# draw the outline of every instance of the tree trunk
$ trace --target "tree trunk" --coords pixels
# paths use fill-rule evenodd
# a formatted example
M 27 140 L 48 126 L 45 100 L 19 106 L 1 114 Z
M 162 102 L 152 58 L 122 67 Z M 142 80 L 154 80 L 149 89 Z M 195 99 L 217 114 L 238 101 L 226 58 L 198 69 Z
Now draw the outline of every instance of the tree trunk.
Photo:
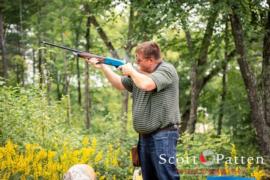
M 20 75 L 21 71 L 20 73 L 20 67 L 18 66 L 20 66 L 17 62 L 15 65 L 16 79 L 16 83 L 19 84 L 20 84 Z
M 62 96 L 62 94 L 60 90 L 61 79 L 60 74 L 56 66 L 54 66 L 54 72 L 56 83 L 55 81 L 56 85 L 56 90 L 57 96 L 57 100 L 61 100 Z M 53 60 L 54 64 L 57 63 L 55 61 L 55 57 Z
M 266 124 L 266 122 L 264 118 L 264 114 L 263 110 L 262 101 L 259 96 L 258 89 L 257 91 L 256 79 L 249 66 L 247 59 L 247 55 L 246 48 L 244 42 L 244 33 L 243 31 L 241 22 L 239 17 L 236 12 L 237 11 L 237 7 L 232 7 L 232 13 L 230 16 L 231 25 L 236 49 L 237 53 L 241 56 L 237 59 L 239 65 L 242 77 L 247 91 L 248 99 L 250 105 L 251 111 L 251 117 L 253 125 L 255 128 L 256 132 L 256 136 L 259 146 L 260 149 L 263 155 L 267 155 L 270 156 L 270 129 Z
M 39 48 L 38 51 L 38 63 L 39 79 L 39 88 L 42 89 L 43 87 L 44 77 L 43 70 L 42 53 L 42 49 Z M 41 8 L 39 3 L 38 5 L 38 8 L 37 27 L 38 25 L 37 29 L 38 47 L 41 47 L 41 31 L 40 27 L 41 23 Z
M 5 41 L 4 32 L 4 21 L 2 11 L 0 8 L 0 45 L 2 60 L 3 71 L 2 74 L 3 78 L 7 80 L 8 78 L 8 59 L 6 57 Z
M 49 70 L 49 68 L 46 69 L 48 69 L 47 72 L 47 99 L 49 106 L 51 103 L 51 99 L 50 95 L 51 91 L 51 74 Z
M 197 73 L 198 75 L 197 68 L 197 63 L 194 59 L 193 65 L 192 63 L 191 74 L 191 100 L 190 109 L 189 120 L 187 124 L 187 129 L 189 133 L 194 133 L 195 131 L 195 127 L 197 120 L 197 111 L 198 101 L 199 95 L 198 97 L 197 80 Z
M 91 101 L 89 87 L 89 65 L 85 60 L 85 114 L 86 112 L 85 117 L 86 118 L 85 120 L 86 128 L 88 129 L 90 128 L 91 114 L 90 116 L 91 110 Z M 86 32 L 86 36 L 85 34 L 86 42 L 86 51 L 89 51 L 90 47 L 90 30 L 91 20 L 90 16 L 87 17 Z
M 191 78 L 191 100 L 190 109 L 189 120 L 187 124 L 189 128 L 188 129 L 189 133 L 193 133 L 195 130 L 195 124 L 197 120 L 197 105 L 198 99 L 197 92 L 198 92 L 197 88 L 196 84 L 197 86 L 197 62 L 195 58 L 192 58 L 193 52 L 193 46 L 191 37 L 190 33 L 188 29 L 185 30 L 186 38 L 190 55 L 190 59 L 192 63 L 192 66 L 190 74 Z M 193 123 L 193 125 L 188 124 L 190 123 Z M 192 127 L 192 128 L 190 127 L 191 125 Z
M 67 124 L 70 124 L 71 114 L 71 107 L 70 98 L 70 94 L 68 93 L 66 97 L 67 99 L 66 103 L 67 101 L 66 106 L 66 116 L 67 114 L 66 118 L 68 118 L 66 120 Z
M 77 86 L 78 100 L 78 104 L 81 105 L 81 98 L 82 100 L 81 93 L 81 85 L 80 70 L 79 61 L 79 57 L 76 57 L 76 65 L 77 81 Z M 81 22 L 82 22 L 81 19 L 78 27 L 75 32 L 75 45 L 76 49 L 78 48 L 79 44 L 79 38 L 80 34 Z
M 268 14 L 267 21 L 265 27 L 265 32 L 263 48 L 263 59 L 262 70 L 263 84 L 262 91 L 263 89 L 264 111 L 264 117 L 269 128 L 270 126 L 270 0 L 268 0 Z
M 77 79 L 77 86 L 78 100 L 78 104 L 81 105 L 81 98 L 82 100 L 81 93 L 81 82 L 80 78 L 81 80 L 80 76 L 80 72 L 79 61 L 79 57 L 76 57 L 76 65 Z
M 53 53 L 52 52 L 48 52 L 49 60 L 54 62 L 52 66 L 51 63 L 47 63 L 49 64 L 46 63 L 47 80 L 47 99 L 49 106 L 51 103 L 51 94 L 53 81 L 55 72 L 55 57 Z
M 69 77 L 68 72 L 68 63 L 66 55 L 66 53 L 67 52 L 63 51 L 64 67 L 64 71 L 63 75 L 64 77 L 63 92 L 64 95 L 69 95 L 69 79 L 68 75 Z M 65 29 L 63 20 L 63 16 L 61 16 L 61 24 L 62 28 L 61 39 L 62 44 L 64 44 L 64 29 Z
M 15 62 L 15 66 L 16 78 L 17 84 L 22 84 L 20 85 L 24 86 L 24 78 L 25 68 L 24 70 L 25 61 L 24 52 L 23 54 L 21 39 L 20 39 L 21 37 L 20 36 L 17 40 L 17 51 L 19 52 L 16 52 L 20 55 L 19 60 L 20 61 Z M 17 27 L 17 31 L 21 33 L 20 34 L 22 33 L 22 29 L 18 26 Z M 21 61 L 24 60 L 23 62 Z
M 35 82 L 36 68 L 36 62 L 35 51 L 36 50 L 32 49 L 32 58 L 33 62 L 32 66 L 33 70 L 33 85 Z
M 22 12 L 23 14 L 22 10 L 23 4 L 22 0 L 20 0 L 19 10 L 20 18 L 20 27 L 19 29 L 20 35 L 18 43 L 19 43 L 19 51 L 21 56 L 23 57 L 24 61 L 26 61 L 25 56 L 23 50 L 23 35 L 24 37 L 23 33 L 24 35 L 23 30 L 23 18 L 22 20 L 23 15 Z M 24 65 L 22 65 L 20 74 L 20 80 L 23 86 L 24 86 L 25 82 L 25 76 L 24 78 L 25 72 Z
M 221 101 L 220 105 L 218 121 L 217 128 L 217 135 L 219 136 L 221 135 L 223 120 L 224 113 L 225 101 L 226 96 L 227 92 L 227 69 L 228 51 L 229 40 L 228 33 L 228 20 L 226 20 L 225 31 L 225 45 L 224 60 L 222 64 L 222 86 Z
M 39 78 L 39 85 L 40 89 L 42 89 L 44 80 L 43 68 L 43 64 L 42 57 L 43 59 L 42 54 L 42 49 L 38 49 L 38 64 Z M 39 43 L 38 44 L 40 48 L 40 37 L 39 39 Z
M 192 64 L 191 77 L 191 97 L 190 112 L 189 119 L 187 123 L 187 130 L 190 134 L 195 132 L 195 127 L 197 120 L 197 107 L 199 95 L 199 86 L 203 79 L 202 77 L 203 77 L 206 61 L 207 63 L 208 52 L 214 28 L 214 25 L 219 11 L 217 7 L 215 6 L 217 2 L 215 1 L 213 4 L 213 12 L 210 14 L 205 32 L 200 49 L 198 61 L 195 58 Z M 190 47 L 191 49 L 192 51 L 192 47 Z
M 190 77 L 191 85 L 191 89 L 190 94 L 191 96 L 189 110 L 187 115 L 189 115 L 187 123 L 185 123 L 185 126 L 190 126 L 189 122 L 194 122 L 194 132 L 195 130 L 195 124 L 197 117 L 197 98 L 198 96 L 196 95 L 198 90 L 197 89 L 196 85 L 197 83 L 197 62 L 196 58 L 193 57 L 194 53 L 193 49 L 193 45 L 191 35 L 187 24 L 185 20 L 182 19 L 183 29 L 184 29 L 187 45 L 189 52 L 189 58 L 191 63 L 192 61 L 192 67 L 190 73 L 191 79 Z M 188 133 L 193 133 L 193 128 L 188 128 L 188 129 L 190 132 Z
M 63 55 L 64 65 L 63 70 L 64 68 L 63 78 L 64 78 L 62 94 L 65 95 L 66 95 L 66 120 L 67 124 L 70 124 L 71 110 L 70 98 L 69 87 L 69 82 L 68 65 L 68 61 L 66 56 L 66 52 L 64 51 L 63 50 Z M 61 24 L 62 28 L 61 39 L 62 44 L 64 44 L 64 28 L 65 30 L 64 24 L 64 20 L 62 15 L 61 18 Z

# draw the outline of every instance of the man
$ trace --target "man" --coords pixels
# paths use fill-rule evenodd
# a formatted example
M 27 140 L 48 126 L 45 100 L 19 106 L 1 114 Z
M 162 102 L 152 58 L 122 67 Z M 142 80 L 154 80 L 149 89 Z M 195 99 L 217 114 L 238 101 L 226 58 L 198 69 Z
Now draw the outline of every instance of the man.
M 94 58 L 88 60 L 89 63 L 102 70 L 106 77 L 113 86 L 121 91 L 125 89 L 133 94 L 133 103 L 132 107 L 133 117 L 133 124 L 134 128 L 139 134 L 139 141 L 138 145 L 139 149 L 139 156 L 141 164 L 143 179 L 146 180 L 170 180 L 179 179 L 179 175 L 176 166 L 176 147 L 178 136 L 178 126 L 180 118 L 179 107 L 179 79 L 175 68 L 170 64 L 162 60 L 159 46 L 154 42 L 145 42 L 136 46 L 136 61 L 138 68 L 136 69 L 129 63 L 119 67 L 124 76 L 120 76 L 111 70 L 107 65 L 101 64 L 97 64 L 98 60 Z

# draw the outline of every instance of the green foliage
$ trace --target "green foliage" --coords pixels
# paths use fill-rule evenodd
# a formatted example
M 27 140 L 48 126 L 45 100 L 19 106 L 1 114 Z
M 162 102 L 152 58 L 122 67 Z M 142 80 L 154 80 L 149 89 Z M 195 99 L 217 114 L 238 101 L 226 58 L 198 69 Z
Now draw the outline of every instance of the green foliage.
M 75 146 L 80 134 L 82 135 L 84 123 L 79 119 L 83 119 L 82 109 L 74 107 L 70 122 L 67 122 L 67 111 L 68 105 L 67 103 L 68 97 L 63 97 L 61 101 L 51 101 L 48 104 L 48 99 L 45 93 L 39 90 L 34 88 L 26 90 L 24 89 L 9 87 L 3 87 L 0 89 L 1 115 L 1 143 L 3 144 L 7 139 L 11 139 L 15 142 L 22 145 L 23 142 L 32 143 L 39 142 L 44 147 L 54 149 L 62 145 L 63 141 L 67 140 Z M 118 117 L 110 114 L 114 112 L 114 111 L 109 112 L 105 110 L 101 111 L 96 110 L 95 120 L 93 118 L 93 132 L 100 132 L 101 133 L 113 131 L 120 127 L 120 121 L 110 124 L 112 123 L 109 123 Z M 112 108 L 108 107 L 109 110 L 115 108 L 115 104 L 111 104 Z M 98 107 L 100 102 L 95 101 Z
M 82 139 L 86 136 L 91 138 L 95 137 L 99 144 L 97 152 L 102 152 L 105 158 L 108 154 L 108 143 L 113 144 L 113 149 L 117 148 L 121 148 L 121 154 L 118 155 L 119 166 L 115 167 L 105 167 L 106 162 L 99 162 L 94 166 L 96 171 L 107 177 L 113 177 L 113 175 L 121 179 L 130 176 L 131 171 L 128 169 L 130 165 L 130 147 L 135 144 L 137 138 L 133 131 L 128 130 L 128 135 L 119 130 L 123 127 L 116 112 L 118 104 L 109 104 L 104 106 L 104 101 L 98 100 L 95 100 L 97 107 L 101 107 L 98 103 L 102 103 L 105 108 L 103 111 L 95 110 L 94 117 L 91 122 L 91 130 L 84 129 L 83 112 L 80 107 L 72 107 L 72 114 L 69 122 L 67 122 L 68 96 L 64 96 L 60 101 L 51 100 L 49 104 L 46 93 L 35 88 L 24 89 L 17 87 L 10 87 L 2 86 L 0 90 L 0 143 L 3 147 L 7 141 L 12 140 L 15 144 L 19 145 L 19 149 L 23 149 L 26 144 L 37 144 L 46 149 L 56 151 L 59 155 L 62 155 L 63 147 L 73 150 L 80 149 L 82 146 Z M 105 101 L 112 102 L 107 94 L 108 100 L 104 99 Z M 107 93 L 112 94 L 111 89 L 109 88 Z M 106 91 L 102 93 L 106 96 Z
M 231 141 L 229 136 L 228 135 L 216 136 L 214 131 L 208 131 L 207 133 L 203 134 L 199 134 L 199 133 L 192 135 L 185 133 L 184 133 L 180 139 L 181 143 L 179 144 L 177 149 L 178 151 L 178 155 L 185 158 L 185 157 L 190 156 L 195 156 L 198 160 L 201 153 L 206 150 L 211 150 L 216 153 L 218 153 L 229 154 L 231 149 Z M 196 162 L 199 164 L 193 164 L 193 162 L 189 161 L 190 163 L 179 163 L 180 169 L 190 168 L 205 168 L 205 166 Z
M 58 128 L 65 124 L 66 119 L 65 114 L 65 105 L 64 107 L 65 98 L 60 102 L 52 102 L 48 106 L 48 100 L 46 97 L 44 92 L 40 92 L 36 89 L 26 90 L 18 88 L 12 88 L 4 87 L 0 89 L 1 93 L 1 123 L 2 132 L 1 135 L 1 143 L 3 144 L 6 140 L 11 139 L 15 142 L 21 145 L 25 143 L 40 143 L 44 147 L 53 149 L 57 149 L 62 142 L 67 139 L 72 140 L 77 138 L 78 134 L 76 133 L 76 129 L 71 128 L 73 127 L 64 126 L 64 128 Z M 58 137 L 62 137 L 61 139 Z

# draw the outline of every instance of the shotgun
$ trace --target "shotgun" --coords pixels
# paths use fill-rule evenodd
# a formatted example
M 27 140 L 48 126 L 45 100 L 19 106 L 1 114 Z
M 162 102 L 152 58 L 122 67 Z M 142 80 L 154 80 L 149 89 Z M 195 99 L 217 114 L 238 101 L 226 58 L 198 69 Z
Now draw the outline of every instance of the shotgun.
M 92 54 L 87 52 L 81 51 L 74 49 L 59 45 L 58 45 L 44 41 L 41 42 L 41 43 L 55 47 L 67 50 L 73 52 L 73 54 L 81 58 L 85 58 L 87 59 L 92 58 L 96 58 L 100 61 L 98 62 L 99 64 L 101 63 L 113 66 L 117 68 L 120 66 L 125 64 L 126 63 L 122 60 L 117 59 L 109 57 L 105 57 L 97 55 Z

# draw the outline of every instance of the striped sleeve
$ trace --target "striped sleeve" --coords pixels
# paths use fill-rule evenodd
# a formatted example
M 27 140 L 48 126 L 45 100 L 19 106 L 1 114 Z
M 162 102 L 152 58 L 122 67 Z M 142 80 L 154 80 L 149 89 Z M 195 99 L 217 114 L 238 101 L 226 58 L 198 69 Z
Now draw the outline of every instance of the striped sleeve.
M 126 90 L 128 90 L 130 92 L 134 91 L 133 90 L 133 82 L 131 78 L 124 76 L 122 76 L 121 79 L 121 81 Z
M 150 75 L 150 77 L 155 83 L 157 87 L 157 92 L 161 91 L 161 90 L 166 88 L 167 87 L 171 84 L 172 84 L 173 80 L 173 76 L 174 76 L 173 70 L 168 67 L 163 67 L 159 68 Z

